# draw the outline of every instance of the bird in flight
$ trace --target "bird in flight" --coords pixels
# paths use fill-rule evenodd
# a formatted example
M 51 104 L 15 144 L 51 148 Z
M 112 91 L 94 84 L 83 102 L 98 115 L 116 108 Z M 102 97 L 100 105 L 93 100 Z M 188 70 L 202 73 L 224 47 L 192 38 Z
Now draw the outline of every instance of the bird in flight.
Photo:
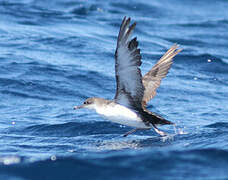
M 149 72 L 142 76 L 140 68 L 141 64 L 141 57 L 140 50 L 138 47 L 138 43 L 137 38 L 131 38 L 134 29 L 137 23 L 130 24 L 131 19 L 124 17 L 118 34 L 117 45 L 115 53 L 115 65 L 116 87 L 116 92 L 113 100 L 108 100 L 97 97 L 87 98 L 82 105 L 73 107 L 75 109 L 86 108 L 95 110 L 99 114 L 105 118 L 113 122 L 132 127 L 135 128 L 123 135 L 126 136 L 140 129 L 149 129 L 153 128 L 156 132 L 162 136 L 166 136 L 166 133 L 158 129 L 156 125 L 170 125 L 175 124 L 152 112 L 147 109 L 147 104 L 156 94 L 156 90 L 160 85 L 161 81 L 167 74 L 173 62 L 173 57 L 177 55 L 182 49 L 178 49 L 178 45 L 174 44 L 160 59 L 152 68 Z

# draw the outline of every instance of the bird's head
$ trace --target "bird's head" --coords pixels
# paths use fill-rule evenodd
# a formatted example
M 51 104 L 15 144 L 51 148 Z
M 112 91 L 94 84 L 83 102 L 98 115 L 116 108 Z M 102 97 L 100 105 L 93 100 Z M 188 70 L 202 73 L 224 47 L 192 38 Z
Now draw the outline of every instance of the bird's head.
M 93 98 L 89 98 L 85 100 L 83 104 L 79 106 L 75 106 L 74 109 L 79 109 L 83 108 L 92 109 L 96 109 L 97 106 L 101 106 L 103 104 L 101 102 L 102 98 L 92 97 Z
M 86 108 L 89 109 L 94 109 L 95 102 L 95 98 L 89 98 L 87 99 L 86 99 L 82 105 L 76 106 L 73 108 L 76 109 Z

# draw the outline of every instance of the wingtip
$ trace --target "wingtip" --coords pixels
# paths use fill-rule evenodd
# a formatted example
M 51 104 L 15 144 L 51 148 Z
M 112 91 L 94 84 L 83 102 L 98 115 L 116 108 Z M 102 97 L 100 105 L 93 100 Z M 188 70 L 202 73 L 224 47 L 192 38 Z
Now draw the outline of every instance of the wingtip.
M 125 16 L 124 18 L 128 20 L 126 21 L 130 21 L 131 19 L 131 17 L 129 17 Z
M 131 17 L 124 16 L 123 21 L 122 19 L 122 24 L 126 24 L 124 23 L 129 24 L 131 20 Z M 133 22 L 135 23 L 131 24 L 135 26 L 136 24 L 136 22 Z
M 183 48 L 179 49 L 180 46 L 178 46 L 180 45 L 176 43 L 172 45 L 167 52 L 163 55 L 159 61 L 161 60 L 161 62 L 160 63 L 164 61 L 164 63 L 167 59 L 168 60 L 172 61 L 173 57 L 177 55 L 177 54 L 183 50 Z
M 179 53 L 179 52 L 183 50 L 183 48 L 180 48 L 180 45 L 176 43 L 175 43 L 170 47 L 172 48 L 169 48 L 174 50 L 175 53 L 175 51 Z
M 128 28 L 133 30 L 134 30 L 134 29 L 136 26 L 136 22 L 135 22 Z
M 131 18 L 126 16 L 124 16 L 124 17 L 121 24 L 118 36 L 117 45 L 118 45 L 120 41 L 125 42 L 129 40 L 128 38 L 132 36 L 131 35 L 136 25 L 136 22 L 135 22 L 130 25 L 131 21 Z
M 178 48 L 181 47 L 177 44 L 175 44 L 175 47 L 173 51 L 174 56 L 173 57 L 183 50 L 183 48 Z

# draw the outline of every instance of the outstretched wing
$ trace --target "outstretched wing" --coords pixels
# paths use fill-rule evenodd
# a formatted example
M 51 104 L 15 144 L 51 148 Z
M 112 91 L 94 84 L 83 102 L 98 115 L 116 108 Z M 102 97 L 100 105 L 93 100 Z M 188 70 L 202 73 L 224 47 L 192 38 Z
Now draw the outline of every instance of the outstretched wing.
M 141 108 L 141 104 L 144 92 L 144 87 L 142 81 L 142 77 L 140 69 L 141 61 L 140 49 L 138 49 L 138 43 L 136 37 L 131 40 L 131 35 L 137 23 L 130 24 L 130 18 L 126 19 L 124 16 L 120 29 L 117 42 L 117 46 L 115 54 L 115 65 L 116 83 L 117 85 L 115 99 L 116 102 L 123 105 L 134 109 L 137 108 Z
M 160 85 L 162 78 L 164 78 L 167 74 L 173 62 L 173 57 L 177 55 L 181 50 L 182 49 L 178 49 L 178 45 L 175 44 L 167 51 L 153 67 L 150 71 L 145 74 L 142 81 L 145 88 L 142 103 L 143 107 L 145 107 L 148 101 L 150 101 L 156 94 L 156 90 Z

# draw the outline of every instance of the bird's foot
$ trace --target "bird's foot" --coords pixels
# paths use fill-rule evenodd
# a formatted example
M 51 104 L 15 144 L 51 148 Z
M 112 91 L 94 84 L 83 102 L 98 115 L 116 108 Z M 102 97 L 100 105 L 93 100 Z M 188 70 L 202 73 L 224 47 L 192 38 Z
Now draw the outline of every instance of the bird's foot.
M 129 131 L 123 135 L 123 137 L 127 137 L 128 135 L 133 133 L 137 131 L 139 129 L 137 128 L 135 129 L 131 129 L 133 130 Z
M 164 132 L 160 130 L 154 125 L 153 127 L 154 127 L 155 132 L 156 132 L 161 136 L 163 137 L 169 135 Z
M 151 128 L 134 128 L 136 129 L 131 129 L 133 130 L 129 131 L 123 135 L 123 137 L 127 137 L 128 135 L 133 133 L 137 131 L 138 130 L 147 130 Z

